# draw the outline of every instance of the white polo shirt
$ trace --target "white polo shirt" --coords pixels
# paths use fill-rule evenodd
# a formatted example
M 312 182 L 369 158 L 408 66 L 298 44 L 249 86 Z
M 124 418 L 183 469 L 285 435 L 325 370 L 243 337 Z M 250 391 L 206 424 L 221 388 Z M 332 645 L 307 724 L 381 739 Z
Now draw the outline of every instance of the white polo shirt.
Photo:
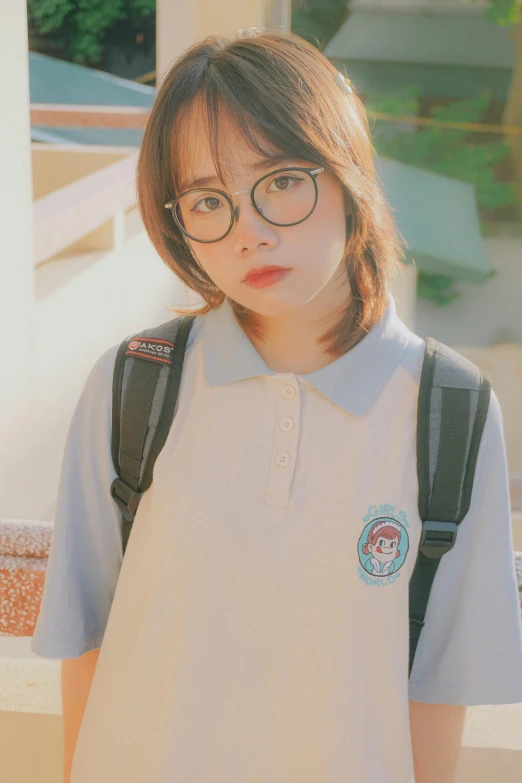
M 416 412 L 424 343 L 400 321 L 391 298 L 385 317 L 355 348 L 320 371 L 307 375 L 270 372 L 237 323 L 228 303 L 196 321 L 188 345 L 177 414 L 155 468 L 153 485 L 142 498 L 122 565 L 120 513 L 108 491 L 115 475 L 110 452 L 112 375 L 117 345 L 102 355 L 91 372 L 75 411 L 66 446 L 43 601 L 31 648 L 39 656 L 68 659 L 101 647 L 74 759 L 71 783 L 376 783 L 408 783 L 413 779 L 408 700 L 463 705 L 522 702 L 522 640 L 515 572 L 501 411 L 493 393 L 480 451 L 470 511 L 461 524 L 455 548 L 443 557 L 434 584 L 410 682 L 408 678 L 408 588 L 420 537 L 416 464 Z M 369 537 L 388 528 L 387 546 L 397 548 L 392 563 L 376 556 Z

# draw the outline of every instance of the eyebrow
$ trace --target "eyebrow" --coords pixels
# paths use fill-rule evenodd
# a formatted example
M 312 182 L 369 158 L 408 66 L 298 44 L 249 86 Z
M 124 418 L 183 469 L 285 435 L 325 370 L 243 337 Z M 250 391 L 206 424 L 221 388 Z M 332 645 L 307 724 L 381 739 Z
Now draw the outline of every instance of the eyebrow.
M 286 162 L 293 159 L 287 155 L 281 155 L 265 158 L 247 166 L 248 170 L 254 173 L 268 168 L 271 166 Z M 184 183 L 180 189 L 180 193 L 196 188 L 210 186 L 216 184 L 223 184 L 217 176 L 213 175 L 210 176 L 198 178 L 188 183 Z

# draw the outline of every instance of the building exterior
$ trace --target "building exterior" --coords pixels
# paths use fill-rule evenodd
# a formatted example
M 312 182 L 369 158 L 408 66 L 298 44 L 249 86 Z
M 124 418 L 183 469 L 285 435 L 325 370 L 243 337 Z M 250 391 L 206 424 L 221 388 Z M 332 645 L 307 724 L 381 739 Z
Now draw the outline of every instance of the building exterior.
M 515 58 L 514 45 L 507 31 L 486 18 L 484 14 L 485 4 L 480 2 L 447 2 L 443 0 L 353 0 L 350 5 L 351 15 L 325 48 L 325 52 L 331 60 L 344 66 L 359 93 L 365 94 L 370 90 L 400 90 L 417 84 L 425 101 L 444 98 L 463 99 L 473 97 L 486 90 L 490 91 L 493 101 L 503 106 L 506 100 Z

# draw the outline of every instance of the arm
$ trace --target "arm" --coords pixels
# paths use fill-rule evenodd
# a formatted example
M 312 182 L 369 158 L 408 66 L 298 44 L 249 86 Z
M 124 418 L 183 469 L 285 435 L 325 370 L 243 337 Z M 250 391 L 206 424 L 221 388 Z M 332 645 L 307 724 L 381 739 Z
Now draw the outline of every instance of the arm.
M 411 737 L 415 777 L 415 783 L 453 783 L 463 734 L 466 712 L 466 707 L 458 706 L 426 703 L 409 701 Z
M 62 661 L 61 674 L 61 682 L 63 717 L 64 759 L 64 783 L 69 783 L 76 743 L 97 663 L 100 650 L 96 649 L 85 653 L 79 657 Z
M 513 545 L 507 463 L 503 435 L 501 408 L 493 391 L 478 457 L 469 512 L 461 522 L 455 546 L 442 557 L 432 588 L 425 620 L 408 684 L 408 697 L 416 711 L 428 704 L 439 705 L 447 710 L 455 709 L 444 705 L 459 705 L 466 706 L 522 703 L 522 630 Z

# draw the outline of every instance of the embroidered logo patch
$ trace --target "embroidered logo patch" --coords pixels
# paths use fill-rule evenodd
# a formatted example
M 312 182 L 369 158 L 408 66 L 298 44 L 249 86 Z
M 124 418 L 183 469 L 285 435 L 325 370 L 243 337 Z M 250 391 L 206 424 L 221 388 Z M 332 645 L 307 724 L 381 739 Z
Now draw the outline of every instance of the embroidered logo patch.
M 380 515 L 370 520 L 364 528 L 358 542 L 358 553 L 360 565 L 358 569 L 359 578 L 368 584 L 382 586 L 395 582 L 400 576 L 399 572 L 406 559 L 409 547 L 409 537 L 406 528 L 407 524 L 405 512 L 400 512 L 401 521 L 390 515 Z M 364 520 L 368 519 L 368 515 Z
M 132 339 L 128 344 L 128 349 L 124 355 L 138 357 L 170 365 L 172 359 L 171 355 L 175 345 L 170 341 L 154 338 L 146 339 Z

